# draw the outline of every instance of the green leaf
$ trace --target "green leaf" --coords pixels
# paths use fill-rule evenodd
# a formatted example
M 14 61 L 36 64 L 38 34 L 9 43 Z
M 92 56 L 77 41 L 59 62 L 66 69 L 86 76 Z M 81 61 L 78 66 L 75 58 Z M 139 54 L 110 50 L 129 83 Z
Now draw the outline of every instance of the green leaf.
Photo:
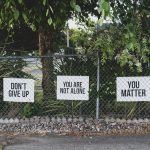
M 142 72 L 142 66 L 140 62 L 138 60 L 135 64 L 136 66 L 138 71 L 141 72 Z
M 98 4 L 100 8 L 102 4 L 103 3 L 105 2 L 105 0 L 98 0 Z
M 133 37 L 135 35 L 131 32 L 129 32 L 130 37 Z
M 40 15 L 39 17 L 36 17 L 36 22 L 40 23 L 42 19 Z
M 49 4 L 49 7 L 52 13 L 54 13 L 54 12 L 51 6 Z
M 13 19 L 10 19 L 9 21 L 9 25 L 11 25 L 13 23 Z
M 76 0 L 71 0 L 70 3 L 71 7 L 74 8 L 75 8 L 76 4 Z
M 52 23 L 52 19 L 50 17 L 48 20 L 48 24 L 51 25 Z
M 129 39 L 129 34 L 125 34 L 125 38 L 128 39 Z
M 102 7 L 106 12 L 109 8 L 109 3 L 105 1 L 102 3 Z
M 47 9 L 46 14 L 47 17 L 49 13 L 49 9 Z
M 128 49 L 134 49 L 134 47 L 133 43 L 128 43 L 127 46 Z
M 79 5 L 75 5 L 75 9 L 77 12 L 81 12 L 81 9 Z
M 101 12 L 101 8 L 99 6 L 97 10 L 100 15 Z
M 19 11 L 18 10 L 14 10 L 14 19 L 17 20 L 19 16 Z
M 19 4 L 22 4 L 23 2 L 23 0 L 18 0 Z
M 24 12 L 22 15 L 25 22 L 27 23 L 28 22 L 28 18 L 26 14 Z
M 43 0 L 43 4 L 45 7 L 46 3 L 46 0 Z
M 55 22 L 57 24 L 61 23 L 61 20 L 58 16 Z
M 36 31 L 36 26 L 33 24 L 31 24 L 30 27 L 33 31 Z
M 102 3 L 102 8 L 105 12 L 106 17 L 109 13 L 110 9 L 110 7 L 109 2 L 105 1 Z
M 5 8 L 9 8 L 10 6 L 10 1 L 7 1 L 5 4 Z
M 102 13 L 102 17 L 104 20 L 105 16 L 105 10 L 103 8 Z
M 102 19 L 99 19 L 100 26 L 102 26 L 104 21 L 104 18 L 100 18 Z
M 56 28 L 56 23 L 53 23 L 53 26 L 55 30 Z

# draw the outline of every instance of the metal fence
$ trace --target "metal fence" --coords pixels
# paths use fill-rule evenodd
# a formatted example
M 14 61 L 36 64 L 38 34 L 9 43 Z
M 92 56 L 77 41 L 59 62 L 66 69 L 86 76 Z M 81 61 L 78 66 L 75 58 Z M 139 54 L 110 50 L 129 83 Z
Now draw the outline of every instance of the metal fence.
M 136 68 L 130 68 L 127 66 L 122 67 L 114 60 L 107 61 L 107 63 L 101 64 L 101 58 L 97 56 L 69 55 L 53 55 L 55 56 L 43 57 L 0 57 L 0 62 L 0 117 L 6 117 L 8 118 L 17 117 L 46 116 L 84 116 L 101 118 L 104 117 L 109 117 L 132 118 L 136 117 L 145 118 L 145 117 L 150 118 L 150 102 L 116 102 L 116 77 L 135 76 L 150 76 L 150 68 L 147 64 L 143 64 L 142 68 L 143 68 L 142 72 L 138 72 Z M 71 100 L 57 100 L 56 96 L 57 82 L 57 75 L 80 76 L 89 76 L 89 100 L 85 101 L 77 100 L 79 101 Z M 7 102 L 3 102 L 3 78 L 26 78 L 35 80 L 35 94 L 34 103 Z

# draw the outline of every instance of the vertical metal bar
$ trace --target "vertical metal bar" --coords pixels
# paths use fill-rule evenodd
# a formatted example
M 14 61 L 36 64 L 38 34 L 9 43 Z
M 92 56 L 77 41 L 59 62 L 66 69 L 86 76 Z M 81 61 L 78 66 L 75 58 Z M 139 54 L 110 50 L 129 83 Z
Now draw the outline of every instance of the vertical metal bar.
M 97 69 L 97 95 L 96 108 L 96 119 L 99 119 L 99 102 L 100 98 L 99 97 L 100 83 L 100 50 L 98 53 Z
M 69 27 L 67 23 L 67 47 L 70 47 L 69 38 Z

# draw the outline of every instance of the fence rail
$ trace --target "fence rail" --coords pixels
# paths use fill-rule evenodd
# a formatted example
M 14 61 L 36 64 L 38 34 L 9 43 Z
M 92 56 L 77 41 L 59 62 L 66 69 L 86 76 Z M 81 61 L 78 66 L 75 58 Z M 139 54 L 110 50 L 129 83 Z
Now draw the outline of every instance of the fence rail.
M 116 77 L 141 76 L 150 76 L 150 67 L 146 64 L 142 64 L 142 72 L 138 72 L 135 68 L 130 68 L 127 66 L 122 67 L 114 60 L 109 61 L 106 63 L 98 63 L 101 70 L 98 70 L 97 60 L 98 60 L 95 56 L 75 55 L 61 55 L 56 55 L 47 56 L 39 57 L 24 57 L 20 56 L 10 57 L 0 57 L 0 117 L 6 118 L 18 117 L 27 116 L 25 117 L 38 116 L 85 116 L 97 118 L 100 117 L 105 117 L 136 118 L 150 118 L 150 102 L 116 102 Z M 77 100 L 79 101 L 69 100 L 57 100 L 56 94 L 57 82 L 57 75 L 78 76 L 89 76 L 89 100 L 85 101 Z M 35 94 L 34 103 L 5 102 L 3 98 L 3 78 L 20 78 L 35 79 Z

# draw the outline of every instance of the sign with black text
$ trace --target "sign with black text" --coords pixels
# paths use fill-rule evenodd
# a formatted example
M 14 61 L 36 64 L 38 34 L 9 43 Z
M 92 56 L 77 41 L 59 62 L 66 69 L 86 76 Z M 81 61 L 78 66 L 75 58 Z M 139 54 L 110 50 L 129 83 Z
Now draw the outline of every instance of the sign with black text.
M 57 76 L 57 99 L 60 100 L 89 100 L 89 76 Z
M 4 78 L 3 81 L 3 95 L 4 101 L 17 102 L 34 102 L 34 81 L 33 79 L 11 78 Z
M 150 101 L 150 77 L 117 77 L 117 101 Z

